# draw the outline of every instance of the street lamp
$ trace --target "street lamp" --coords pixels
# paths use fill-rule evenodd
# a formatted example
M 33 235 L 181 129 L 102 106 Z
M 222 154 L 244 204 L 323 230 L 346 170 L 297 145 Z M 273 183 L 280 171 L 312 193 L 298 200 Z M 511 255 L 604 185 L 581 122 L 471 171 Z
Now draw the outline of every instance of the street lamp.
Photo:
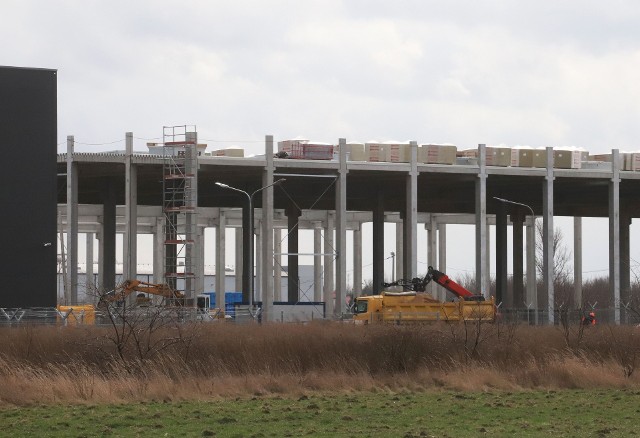
M 258 193 L 268 188 L 279 184 L 285 181 L 285 178 L 281 178 L 266 186 L 259 188 L 250 194 L 245 191 L 220 182 L 214 183 L 222 188 L 231 190 L 242 193 L 246 196 L 248 203 L 248 221 L 249 226 L 244 231 L 244 238 L 249 244 L 249 254 L 245 255 L 249 262 L 245 264 L 244 274 L 245 278 L 245 282 L 248 286 L 249 308 L 253 308 L 254 288 L 254 274 L 253 270 L 254 250 L 253 227 L 254 227 L 253 202 L 254 196 Z
M 503 203 L 521 206 L 528 208 L 531 213 L 532 217 L 532 222 L 535 226 L 535 214 L 533 210 L 529 205 L 522 203 L 494 196 L 493 199 Z M 537 294 L 536 289 L 536 285 L 533 281 L 533 290 L 534 296 Z M 527 273 L 528 279 L 533 273 L 529 273 L 527 269 Z M 537 324 L 538 315 L 536 311 L 536 326 Z M 529 308 L 527 312 L 529 313 Z M 528 309 L 530 305 L 526 307 L 528 307 Z M 515 278 L 514 283 L 515 285 Z
M 523 203 L 517 202 L 494 196 L 493 199 L 497 200 L 497 201 L 509 204 L 517 205 L 525 207 L 529 209 L 531 213 L 533 221 L 535 218 L 535 214 L 532 208 L 528 205 Z

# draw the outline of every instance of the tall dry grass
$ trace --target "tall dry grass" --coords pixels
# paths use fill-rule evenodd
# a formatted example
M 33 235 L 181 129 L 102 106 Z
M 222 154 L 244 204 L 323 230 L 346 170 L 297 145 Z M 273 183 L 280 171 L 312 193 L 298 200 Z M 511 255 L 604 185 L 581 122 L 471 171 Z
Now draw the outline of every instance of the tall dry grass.
M 153 337 L 180 339 L 148 357 L 140 357 L 130 345 L 122 357 L 116 353 L 112 329 L 96 327 L 50 327 L 24 326 L 0 329 L 0 403 L 22 404 L 68 402 L 115 402 L 196 399 L 264 394 L 295 394 L 313 391 L 367 391 L 448 389 L 463 390 L 557 388 L 639 388 L 640 381 L 640 329 L 633 327 L 600 326 L 564 331 L 557 327 L 532 327 L 506 324 L 407 326 L 354 326 L 349 324 L 317 323 L 306 325 L 239 325 L 214 323 L 189 325 L 155 331 Z

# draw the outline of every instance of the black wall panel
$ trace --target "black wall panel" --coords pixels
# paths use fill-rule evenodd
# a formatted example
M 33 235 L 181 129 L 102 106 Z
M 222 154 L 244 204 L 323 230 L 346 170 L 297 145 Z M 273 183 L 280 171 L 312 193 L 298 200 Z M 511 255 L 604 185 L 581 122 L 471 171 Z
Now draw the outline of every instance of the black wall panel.
M 56 305 L 56 212 L 57 96 L 57 74 L 55 70 L 6 67 L 0 67 L 0 152 L 2 156 L 0 167 L 0 288 L 0 307 L 35 307 Z

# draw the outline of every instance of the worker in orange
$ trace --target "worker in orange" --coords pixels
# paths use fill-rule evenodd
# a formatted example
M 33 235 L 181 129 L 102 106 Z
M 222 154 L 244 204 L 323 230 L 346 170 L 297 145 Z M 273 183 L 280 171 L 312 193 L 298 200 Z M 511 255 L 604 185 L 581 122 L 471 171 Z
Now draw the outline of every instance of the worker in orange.
M 596 325 L 596 321 L 595 312 L 591 311 L 586 317 L 584 315 L 582 318 L 582 324 L 585 325 Z

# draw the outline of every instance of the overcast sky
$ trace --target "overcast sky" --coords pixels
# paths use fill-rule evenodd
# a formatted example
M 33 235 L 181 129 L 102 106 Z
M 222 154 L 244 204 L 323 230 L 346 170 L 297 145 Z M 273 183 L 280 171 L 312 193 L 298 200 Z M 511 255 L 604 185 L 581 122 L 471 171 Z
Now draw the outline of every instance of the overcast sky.
M 317 141 L 411 140 L 455 144 L 460 148 L 475 147 L 478 143 L 541 146 L 573 145 L 594 152 L 638 150 L 640 110 L 640 1 L 624 0 L 509 1 L 505 0 L 431 1 L 333 0 L 309 1 L 57 1 L 3 0 L 0 18 L 0 64 L 58 69 L 59 150 L 65 150 L 65 136 L 74 134 L 80 151 L 123 149 L 124 132 L 134 131 L 136 149 L 145 149 L 145 139 L 162 136 L 162 125 L 196 124 L 200 137 L 214 149 L 238 144 L 251 153 L 262 153 L 264 135 L 273 134 L 277 140 L 301 136 Z

